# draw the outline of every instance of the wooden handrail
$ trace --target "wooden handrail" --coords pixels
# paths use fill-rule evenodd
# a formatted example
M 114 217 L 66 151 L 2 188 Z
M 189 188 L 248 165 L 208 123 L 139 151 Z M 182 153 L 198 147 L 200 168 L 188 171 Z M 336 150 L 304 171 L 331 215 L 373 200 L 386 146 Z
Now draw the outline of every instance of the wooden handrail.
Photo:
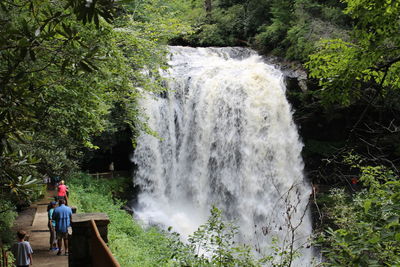
M 92 266 L 101 267 L 120 267 L 119 263 L 118 262 L 113 255 L 111 251 L 101 237 L 99 233 L 98 229 L 94 220 L 92 219 L 90 222 L 92 233 L 91 244 L 91 248 Z
M 94 178 L 106 178 L 123 177 L 128 177 L 130 175 L 128 171 L 113 171 L 109 172 L 104 172 L 90 173 L 88 174 Z

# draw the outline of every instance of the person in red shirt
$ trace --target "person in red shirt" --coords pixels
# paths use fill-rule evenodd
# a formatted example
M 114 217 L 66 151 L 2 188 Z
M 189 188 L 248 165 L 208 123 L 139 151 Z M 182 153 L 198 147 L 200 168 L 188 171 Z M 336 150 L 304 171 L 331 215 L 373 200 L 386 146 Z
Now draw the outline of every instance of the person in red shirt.
M 57 189 L 58 193 L 57 192 L 57 197 L 60 201 L 60 199 L 64 199 L 65 200 L 65 204 L 67 205 L 68 197 L 67 192 L 68 194 L 68 187 L 65 185 L 64 180 L 62 180 L 59 185 Z

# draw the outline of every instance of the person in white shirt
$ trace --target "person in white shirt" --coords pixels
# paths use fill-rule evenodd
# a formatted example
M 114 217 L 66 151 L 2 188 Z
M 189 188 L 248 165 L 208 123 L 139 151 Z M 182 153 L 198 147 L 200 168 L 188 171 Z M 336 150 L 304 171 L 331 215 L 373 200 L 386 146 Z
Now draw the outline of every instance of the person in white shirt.
M 13 245 L 11 249 L 11 250 L 16 260 L 16 266 L 19 267 L 28 267 L 28 266 L 33 264 L 32 259 L 33 250 L 32 249 L 29 242 L 25 240 L 26 232 L 22 230 L 17 231 L 18 242 L 14 244 Z

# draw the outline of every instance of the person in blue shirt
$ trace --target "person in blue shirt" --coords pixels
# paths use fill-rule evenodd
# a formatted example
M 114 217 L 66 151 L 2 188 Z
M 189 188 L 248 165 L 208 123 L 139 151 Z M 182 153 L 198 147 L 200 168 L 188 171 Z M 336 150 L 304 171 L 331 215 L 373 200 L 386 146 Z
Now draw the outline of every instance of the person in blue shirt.
M 56 224 L 55 227 L 56 235 L 59 249 L 57 255 L 61 255 L 62 251 L 62 243 L 64 243 L 65 255 L 68 255 L 68 229 L 71 225 L 70 224 L 72 215 L 72 211 L 71 208 L 65 205 L 65 200 L 60 198 L 59 203 L 59 207 L 55 208 L 55 209 L 52 216 L 52 220 L 54 220 Z

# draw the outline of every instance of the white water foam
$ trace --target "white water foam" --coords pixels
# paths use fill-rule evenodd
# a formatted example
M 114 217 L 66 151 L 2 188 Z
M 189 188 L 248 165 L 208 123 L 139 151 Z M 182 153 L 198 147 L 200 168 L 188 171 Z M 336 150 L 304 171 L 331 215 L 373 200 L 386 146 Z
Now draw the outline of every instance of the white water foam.
M 267 64 L 252 50 L 240 48 L 205 48 L 171 47 L 170 69 L 166 74 L 169 91 L 166 97 L 149 95 L 139 103 L 148 117 L 149 126 L 158 133 L 160 138 L 145 134 L 140 135 L 133 160 L 139 166 L 133 182 L 141 188 L 135 213 L 146 223 L 172 227 L 185 238 L 196 230 L 198 226 L 206 221 L 212 204 L 222 209 L 226 218 L 236 221 L 240 229 L 240 240 L 253 245 L 263 254 L 267 254 L 272 236 L 278 236 L 281 244 L 291 242 L 290 225 L 295 226 L 302 222 L 295 232 L 296 245 L 300 246 L 312 232 L 309 213 L 305 211 L 311 190 L 303 176 L 303 163 L 300 155 L 302 147 L 292 116 L 291 108 L 286 99 L 282 72 Z M 310 266 L 311 252 L 304 248 L 301 259 L 293 265 Z

